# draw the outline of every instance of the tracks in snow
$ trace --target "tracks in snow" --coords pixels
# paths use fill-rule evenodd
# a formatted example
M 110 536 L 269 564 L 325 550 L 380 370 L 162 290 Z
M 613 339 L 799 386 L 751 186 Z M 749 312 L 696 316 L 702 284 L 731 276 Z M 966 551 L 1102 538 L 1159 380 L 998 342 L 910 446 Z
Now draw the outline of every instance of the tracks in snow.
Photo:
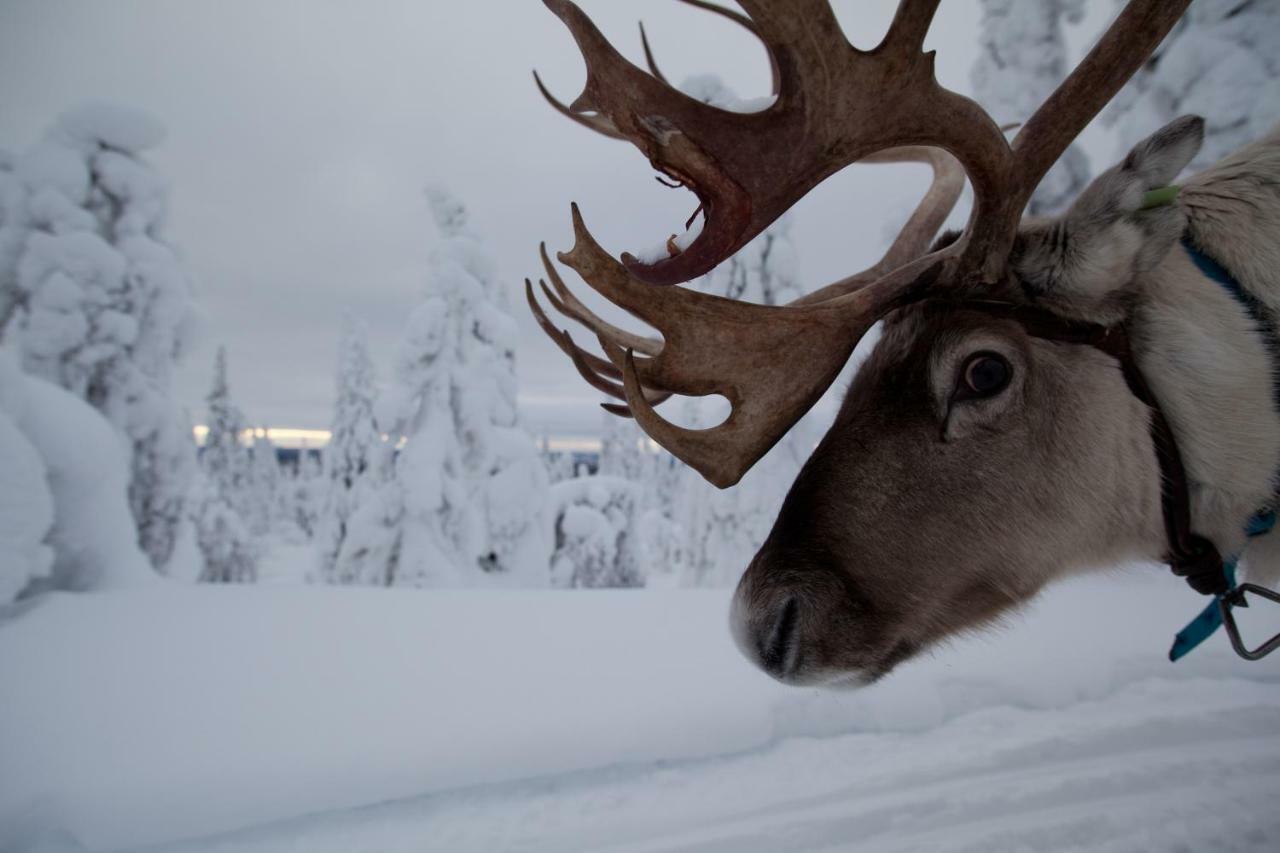
M 1280 849 L 1280 685 L 1248 681 L 1206 680 L 1136 682 L 1105 698 L 1047 711 L 992 706 L 923 731 L 859 733 L 828 738 L 792 739 L 753 753 L 691 762 L 599 771 L 461 791 L 291 821 L 166 850 L 211 851 L 277 851 L 396 853 L 469 850 L 748 853 L 755 851 L 1020 851 L 1272 851 Z

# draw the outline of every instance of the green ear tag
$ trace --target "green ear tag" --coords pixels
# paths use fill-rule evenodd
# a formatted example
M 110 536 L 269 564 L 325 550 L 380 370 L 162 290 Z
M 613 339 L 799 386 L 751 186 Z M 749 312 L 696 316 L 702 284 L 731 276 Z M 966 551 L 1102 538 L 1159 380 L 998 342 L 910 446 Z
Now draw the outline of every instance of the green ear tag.
M 1154 189 L 1144 193 L 1139 210 L 1144 210 L 1171 204 L 1176 200 L 1180 188 L 1176 185 L 1172 185 Z

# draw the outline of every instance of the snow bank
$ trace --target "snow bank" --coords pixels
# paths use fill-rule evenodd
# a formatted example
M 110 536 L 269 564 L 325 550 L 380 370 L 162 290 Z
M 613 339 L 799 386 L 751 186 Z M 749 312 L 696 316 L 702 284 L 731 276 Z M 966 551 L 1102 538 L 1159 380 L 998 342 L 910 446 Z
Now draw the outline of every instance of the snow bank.
M 1054 589 L 1004 633 L 957 643 L 856 694 L 783 688 L 748 666 L 733 647 L 726 626 L 728 591 L 433 591 L 348 588 L 159 588 L 81 596 L 55 594 L 0 626 L 0 767 L 0 826 L 36 812 L 96 850 L 218 832 L 312 812 L 458 788 L 584 769 L 743 752 L 792 735 L 927 729 L 969 710 L 995 705 L 1050 709 L 1101 696 L 1141 676 L 1227 676 L 1280 681 L 1277 662 L 1247 664 L 1234 658 L 1220 636 L 1175 667 L 1164 660 L 1170 636 L 1201 604 L 1197 596 L 1159 570 L 1147 567 L 1139 576 L 1081 579 Z
M 44 541 L 53 523 L 53 499 L 49 492 L 43 459 L 6 413 L 0 409 L 0 604 L 12 602 L 30 581 L 48 576 L 54 554 Z
M 136 544 L 136 531 L 127 501 L 126 450 L 110 425 L 93 407 L 56 385 L 20 372 L 10 353 L 0 351 L 0 416 L 20 432 L 42 463 L 47 491 L 43 496 L 37 488 L 29 494 L 28 523 L 49 531 L 44 539 L 56 556 L 52 564 L 52 585 L 58 589 L 81 590 L 124 587 L 154 582 L 157 578 Z M 18 468 L 4 471 L 4 489 L 17 488 Z M 52 526 L 40 505 L 52 498 Z M 20 476 L 31 477 L 30 469 Z

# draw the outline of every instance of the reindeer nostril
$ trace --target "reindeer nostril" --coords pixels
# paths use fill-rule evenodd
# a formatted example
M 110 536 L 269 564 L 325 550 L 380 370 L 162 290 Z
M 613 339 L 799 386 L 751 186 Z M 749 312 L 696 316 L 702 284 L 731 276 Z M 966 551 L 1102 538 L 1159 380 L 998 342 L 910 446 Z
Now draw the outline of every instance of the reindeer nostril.
M 788 598 L 768 634 L 761 636 L 759 650 L 761 663 L 766 670 L 778 677 L 785 677 L 795 672 L 799 659 L 799 651 L 795 636 L 798 619 L 798 606 L 795 596 Z

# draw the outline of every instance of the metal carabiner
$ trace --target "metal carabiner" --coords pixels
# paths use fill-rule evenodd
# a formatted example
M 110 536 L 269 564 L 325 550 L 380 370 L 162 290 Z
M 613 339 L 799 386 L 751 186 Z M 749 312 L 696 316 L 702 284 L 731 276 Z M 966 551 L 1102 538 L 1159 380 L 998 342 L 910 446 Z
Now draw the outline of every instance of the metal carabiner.
M 1280 647 L 1280 632 L 1256 649 L 1250 650 L 1245 646 L 1232 612 L 1235 607 L 1249 607 L 1248 603 L 1245 599 L 1245 593 L 1249 592 L 1280 605 L 1280 593 L 1252 583 L 1240 583 L 1225 594 L 1218 597 L 1219 609 L 1232 646 L 1238 655 L 1246 660 L 1258 661 Z

